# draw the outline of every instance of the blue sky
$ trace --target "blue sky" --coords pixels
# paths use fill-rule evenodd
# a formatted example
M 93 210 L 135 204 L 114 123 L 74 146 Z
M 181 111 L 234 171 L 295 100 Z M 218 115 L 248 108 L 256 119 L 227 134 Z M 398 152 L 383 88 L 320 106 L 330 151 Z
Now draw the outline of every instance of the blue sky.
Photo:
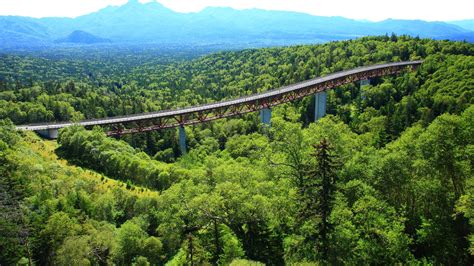
M 467 19 L 474 19 L 474 0 L 373 0 L 157 0 L 162 4 L 178 12 L 197 12 L 208 6 L 222 6 L 240 9 L 257 8 L 271 10 L 283 10 L 303 12 L 315 15 L 328 16 L 342 16 L 355 19 L 364 19 L 378 21 L 389 18 L 400 19 L 419 19 L 431 21 L 445 21 Z M 38 17 L 58 16 L 69 17 L 74 17 L 93 12 L 110 5 L 123 5 L 128 0 L 0 0 L 0 15 L 16 15 Z M 140 2 L 148 2 L 156 0 L 140 0 Z

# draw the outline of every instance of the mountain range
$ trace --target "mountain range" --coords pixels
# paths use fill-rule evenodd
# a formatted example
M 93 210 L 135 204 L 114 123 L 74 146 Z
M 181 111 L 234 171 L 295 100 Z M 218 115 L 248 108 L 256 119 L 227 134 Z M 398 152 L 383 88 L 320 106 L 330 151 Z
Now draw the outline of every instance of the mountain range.
M 457 25 L 468 30 L 473 31 L 474 31 L 474 19 L 470 19 L 472 20 L 465 20 L 451 21 L 448 23 L 452 24 Z
M 311 43 L 354 38 L 370 35 L 379 35 L 395 33 L 437 39 L 464 40 L 474 42 L 474 27 L 470 27 L 473 21 L 460 21 L 451 23 L 441 22 L 429 22 L 418 20 L 398 20 L 390 19 L 379 22 L 358 21 L 341 17 L 325 17 L 293 12 L 261 10 L 257 9 L 237 10 L 230 8 L 209 7 L 197 13 L 177 13 L 156 2 L 143 4 L 135 0 L 131 0 L 126 4 L 119 6 L 110 6 L 93 13 L 75 18 L 36 18 L 13 16 L 0 16 L 0 48 L 33 47 L 56 45 L 65 43 L 94 44 L 100 43 L 133 44 L 157 43 L 162 44 L 239 44 L 243 45 L 254 44 L 282 45 L 302 43 Z

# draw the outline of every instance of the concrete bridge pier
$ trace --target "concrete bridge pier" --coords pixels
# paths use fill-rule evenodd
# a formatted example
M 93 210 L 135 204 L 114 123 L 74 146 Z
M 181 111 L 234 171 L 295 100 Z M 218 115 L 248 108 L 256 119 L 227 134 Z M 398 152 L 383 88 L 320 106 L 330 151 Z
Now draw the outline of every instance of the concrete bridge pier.
M 370 85 L 370 79 L 363 79 L 365 80 L 361 80 L 360 83 L 360 87 L 361 87 L 365 86 Z
M 370 84 L 370 79 L 363 79 L 365 80 L 360 80 L 360 88 L 361 89 L 365 86 L 371 85 Z M 365 93 L 361 90 L 360 89 L 360 93 L 362 99 L 365 99 L 366 98 Z
M 269 126 L 271 125 L 271 110 L 270 108 L 267 108 L 260 110 L 260 119 L 262 124 Z
M 327 93 L 328 92 L 324 91 L 315 94 L 315 102 L 314 117 L 315 121 L 317 121 L 326 115 L 326 111 L 327 105 L 326 107 L 327 97 Z
M 183 125 L 179 126 L 179 147 L 182 155 L 183 155 L 187 153 L 186 138 L 186 133 L 184 127 L 185 126 L 181 126 Z
M 47 129 L 43 130 L 40 130 L 34 131 L 42 137 L 48 139 L 57 139 L 58 137 L 58 133 L 59 129 Z

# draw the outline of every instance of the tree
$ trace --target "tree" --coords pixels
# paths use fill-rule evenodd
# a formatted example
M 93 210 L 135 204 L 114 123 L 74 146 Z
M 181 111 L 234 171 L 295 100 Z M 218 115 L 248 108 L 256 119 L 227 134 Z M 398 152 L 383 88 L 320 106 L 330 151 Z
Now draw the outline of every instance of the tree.
M 144 240 L 141 254 L 142 254 L 147 258 L 150 263 L 155 264 L 157 264 L 162 261 L 163 251 L 163 245 L 159 238 L 152 236 L 151 236 Z
M 329 257 L 329 245 L 328 236 L 330 228 L 329 219 L 328 219 L 332 209 L 332 203 L 336 187 L 335 163 L 333 154 L 331 154 L 331 150 L 330 143 L 324 138 L 320 143 L 314 146 L 316 152 L 312 155 L 316 158 L 317 164 L 316 171 L 311 174 L 320 180 L 319 195 L 318 211 L 321 217 L 322 223 L 320 231 L 321 237 L 322 260 L 327 261 Z
M 147 237 L 146 233 L 137 222 L 140 223 L 140 221 L 127 221 L 118 229 L 117 236 L 118 248 L 114 255 L 115 259 L 118 263 L 131 264 L 135 257 L 141 254 L 142 248 L 143 243 Z
M 287 239 L 287 252 L 288 260 L 310 260 L 314 261 L 319 260 L 328 262 L 330 250 L 329 235 L 331 231 L 329 217 L 332 211 L 333 199 L 336 190 L 335 159 L 330 144 L 326 139 L 322 139 L 321 141 L 313 146 L 314 153 L 310 154 L 314 157 L 312 165 L 304 169 L 309 169 L 300 183 L 297 183 L 297 192 L 298 210 L 296 219 L 298 227 L 298 234 Z
M 359 180 L 352 180 L 343 186 L 341 192 L 337 192 L 333 210 L 330 216 L 330 221 L 333 227 L 330 244 L 332 248 L 331 255 L 331 262 L 337 264 L 380 264 L 389 263 L 393 264 L 407 262 L 414 259 L 409 250 L 410 239 L 404 232 L 404 223 L 405 219 L 397 214 L 394 208 L 390 206 L 378 198 L 377 193 L 372 187 Z
M 40 241 L 41 254 L 43 253 L 42 261 L 53 261 L 56 252 L 66 238 L 77 235 L 81 227 L 74 218 L 70 218 L 68 214 L 60 211 L 53 214 L 49 217 L 46 224 L 39 234 L 41 238 L 36 241 Z
M 235 235 L 230 228 L 224 225 L 220 225 L 220 232 L 222 244 L 222 252 L 219 256 L 219 265 L 227 265 L 236 259 L 242 258 L 245 254 L 239 239 Z
M 92 249 L 89 244 L 89 240 L 87 236 L 74 236 L 66 238 L 61 246 L 58 250 L 56 257 L 56 262 L 60 265 L 90 265 L 93 263 L 89 259 L 90 254 L 92 253 Z

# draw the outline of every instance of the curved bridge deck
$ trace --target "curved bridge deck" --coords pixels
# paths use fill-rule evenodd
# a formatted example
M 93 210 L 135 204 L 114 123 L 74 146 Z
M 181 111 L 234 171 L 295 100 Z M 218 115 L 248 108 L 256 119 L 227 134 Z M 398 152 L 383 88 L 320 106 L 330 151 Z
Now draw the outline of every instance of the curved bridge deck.
M 16 126 L 18 130 L 29 130 L 33 131 L 50 130 L 55 130 L 77 124 L 87 127 L 100 126 L 107 125 L 111 128 L 107 135 L 118 135 L 150 131 L 200 123 L 218 119 L 252 112 L 295 100 L 340 86 L 346 84 L 361 80 L 382 76 L 400 73 L 408 68 L 414 69 L 422 63 L 422 61 L 410 61 L 367 66 L 335 73 L 261 93 L 230 100 L 190 107 L 179 109 L 170 110 L 98 119 L 93 119 L 81 121 L 76 123 L 70 122 L 46 123 Z M 125 126 L 130 124 L 130 128 Z

